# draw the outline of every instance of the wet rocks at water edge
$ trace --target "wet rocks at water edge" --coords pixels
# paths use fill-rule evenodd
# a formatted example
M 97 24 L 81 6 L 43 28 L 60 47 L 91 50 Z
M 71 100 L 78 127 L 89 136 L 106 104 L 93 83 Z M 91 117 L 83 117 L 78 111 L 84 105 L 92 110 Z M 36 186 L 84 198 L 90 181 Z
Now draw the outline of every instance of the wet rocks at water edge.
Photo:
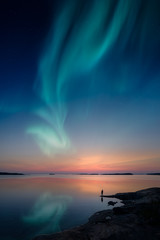
M 102 197 L 108 197 L 120 199 L 125 205 L 121 207 L 115 207 L 111 210 L 106 210 L 98 212 L 91 216 L 86 224 L 80 226 L 75 228 L 54 234 L 37 236 L 34 240 L 160 240 L 160 188 L 151 188 L 135 192 L 127 193 L 119 193 L 114 195 L 104 196 Z

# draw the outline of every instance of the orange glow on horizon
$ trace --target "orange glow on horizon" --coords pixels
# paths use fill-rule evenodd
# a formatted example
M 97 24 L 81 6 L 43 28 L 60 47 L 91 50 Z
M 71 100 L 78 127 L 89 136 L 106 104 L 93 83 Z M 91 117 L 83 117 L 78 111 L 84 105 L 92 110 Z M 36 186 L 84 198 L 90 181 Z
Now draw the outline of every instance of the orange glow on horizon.
M 37 157 L 33 159 L 25 157 L 21 158 L 20 157 L 11 159 L 12 160 L 6 160 L 1 163 L 1 171 L 7 171 L 30 172 L 83 172 L 90 173 L 94 172 L 98 173 L 113 172 L 141 172 L 160 171 L 160 153 L 146 152 L 124 152 L 118 153 L 114 153 L 100 154 L 95 155 L 75 156 L 61 156 L 61 155 L 51 158 L 41 157 Z

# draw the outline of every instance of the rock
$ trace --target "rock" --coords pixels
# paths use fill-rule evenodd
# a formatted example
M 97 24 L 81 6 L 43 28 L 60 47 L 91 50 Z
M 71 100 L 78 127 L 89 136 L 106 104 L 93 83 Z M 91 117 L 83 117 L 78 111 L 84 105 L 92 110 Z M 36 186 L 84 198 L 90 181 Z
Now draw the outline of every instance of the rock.
M 105 195 L 102 197 L 110 197 L 119 199 L 125 201 L 126 204 L 127 202 L 127 201 L 144 202 L 160 201 L 160 188 L 156 187 L 158 188 L 151 188 L 143 190 L 138 191 L 136 192 L 122 193 L 118 193 L 114 195 Z
M 111 220 L 111 218 L 112 217 L 108 216 L 105 218 L 107 221 Z
M 108 205 L 114 206 L 117 202 L 116 200 L 116 202 L 110 201 L 109 200 Z
M 113 210 L 114 214 L 118 215 L 119 214 L 128 214 L 135 208 L 133 207 L 128 206 L 130 207 L 124 207 L 126 206 L 122 207 L 124 206 L 120 207 L 117 207 L 113 208 Z
M 106 217 L 109 218 L 107 217 L 111 217 L 113 212 L 111 211 L 113 210 L 103 210 L 105 211 L 98 212 L 92 215 L 89 219 L 89 223 L 94 224 L 101 223 L 105 223 L 106 221 Z
M 48 235 L 42 235 L 35 238 L 32 240 L 136 240 L 160 240 L 160 188 L 152 188 L 144 190 L 138 191 L 134 193 L 123 193 L 117 194 L 113 196 L 125 201 L 125 206 L 120 207 L 116 207 L 111 210 L 107 210 L 101 211 L 96 213 L 90 217 L 88 223 L 78 227 L 65 231 L 54 234 Z M 132 196 L 135 200 L 133 202 Z

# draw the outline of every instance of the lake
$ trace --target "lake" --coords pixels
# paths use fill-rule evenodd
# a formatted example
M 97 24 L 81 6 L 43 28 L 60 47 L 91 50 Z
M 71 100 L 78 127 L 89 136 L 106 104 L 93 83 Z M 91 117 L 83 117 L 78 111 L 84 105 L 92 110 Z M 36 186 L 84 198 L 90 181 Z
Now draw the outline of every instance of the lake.
M 36 235 L 55 232 L 59 231 L 85 223 L 90 216 L 97 211 L 113 208 L 107 204 L 110 199 L 104 198 L 102 202 L 99 196 L 102 188 L 105 194 L 114 194 L 120 192 L 124 192 L 140 190 L 145 188 L 154 187 L 160 187 L 160 176 L 138 175 L 122 176 L 110 175 L 57 175 L 40 175 L 11 176 L 0 176 L 0 232 L 1 240 L 30 240 Z M 119 200 L 116 206 L 122 205 Z

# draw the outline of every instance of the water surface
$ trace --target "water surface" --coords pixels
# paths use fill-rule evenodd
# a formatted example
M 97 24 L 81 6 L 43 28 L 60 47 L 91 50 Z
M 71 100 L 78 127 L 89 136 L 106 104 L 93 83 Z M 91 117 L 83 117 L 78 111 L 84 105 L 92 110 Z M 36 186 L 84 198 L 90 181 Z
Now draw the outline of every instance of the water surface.
M 127 176 L 101 175 L 51 175 L 28 175 L 24 176 L 1 176 L 0 179 L 0 235 L 2 240 L 30 240 L 35 236 L 39 234 L 56 232 L 82 224 L 86 222 L 89 216 L 98 211 L 111 208 L 107 204 L 110 199 L 104 198 L 102 202 L 100 196 L 101 189 L 103 189 L 105 194 L 114 194 L 120 192 L 134 191 L 151 187 L 160 187 L 160 176 L 136 175 Z M 122 204 L 118 201 L 117 206 Z

